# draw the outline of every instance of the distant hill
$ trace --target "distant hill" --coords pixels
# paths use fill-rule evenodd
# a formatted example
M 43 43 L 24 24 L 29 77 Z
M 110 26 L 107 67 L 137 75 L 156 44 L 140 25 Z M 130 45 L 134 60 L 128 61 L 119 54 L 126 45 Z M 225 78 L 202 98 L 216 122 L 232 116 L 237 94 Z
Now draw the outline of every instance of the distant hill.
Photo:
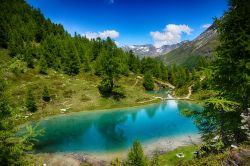
M 143 57 L 156 57 L 167 53 L 181 46 L 187 42 L 189 41 L 183 41 L 183 42 L 171 45 L 164 45 L 158 48 L 151 44 L 140 45 L 124 46 L 121 48 L 125 51 L 129 51 L 132 50 L 136 55 L 142 58 Z
M 210 57 L 214 54 L 216 46 L 219 44 L 217 31 L 215 30 L 213 25 L 212 25 L 196 38 L 194 40 L 186 42 L 179 47 L 165 54 L 158 57 L 156 57 L 165 63 L 163 64 L 170 65 L 175 64 L 183 66 L 190 68 L 192 68 L 198 63 L 200 58 L 205 57 Z

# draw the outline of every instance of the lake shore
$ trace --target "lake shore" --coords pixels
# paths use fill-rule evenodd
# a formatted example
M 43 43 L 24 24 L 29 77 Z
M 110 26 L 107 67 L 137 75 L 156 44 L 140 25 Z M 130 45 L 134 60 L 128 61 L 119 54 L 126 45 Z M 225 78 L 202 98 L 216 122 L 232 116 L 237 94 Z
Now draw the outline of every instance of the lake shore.
M 46 163 L 47 165 L 54 164 L 64 164 L 69 162 L 70 160 L 72 165 L 77 165 L 80 163 L 89 163 L 95 165 L 108 164 L 114 159 L 118 157 L 122 160 L 125 160 L 127 156 L 128 150 L 123 150 L 121 151 L 105 153 L 87 153 L 81 152 L 77 153 L 39 153 L 35 155 L 35 156 L 39 158 L 42 163 Z M 150 142 L 143 143 L 143 148 L 145 153 L 147 157 L 151 157 L 154 151 L 159 151 L 161 155 L 162 154 L 166 153 L 175 149 L 182 146 L 195 145 L 199 144 L 201 143 L 201 139 L 199 134 L 189 134 L 189 135 L 161 138 L 149 141 Z

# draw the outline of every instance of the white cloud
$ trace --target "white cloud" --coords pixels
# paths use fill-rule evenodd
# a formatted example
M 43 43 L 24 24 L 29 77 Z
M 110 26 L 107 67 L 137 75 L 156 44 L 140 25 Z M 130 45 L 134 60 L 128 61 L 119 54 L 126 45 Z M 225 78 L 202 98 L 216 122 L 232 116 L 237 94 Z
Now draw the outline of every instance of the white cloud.
M 102 32 L 87 32 L 81 35 L 88 37 L 86 38 L 93 39 L 99 37 L 103 39 L 106 39 L 107 37 L 114 38 L 112 39 L 117 38 L 118 38 L 120 34 L 118 34 L 120 33 L 114 30 L 106 30 Z
M 118 32 L 114 30 L 105 30 L 107 31 L 99 32 L 101 38 L 108 38 L 106 37 L 114 38 L 118 38 L 119 36 L 119 32 Z
M 210 27 L 212 25 L 210 24 L 206 24 L 202 25 L 203 26 L 201 27 L 206 29 Z
M 189 34 L 187 35 L 191 34 L 192 29 L 188 26 L 186 25 L 182 25 L 168 24 L 162 32 L 157 31 L 153 32 L 150 32 L 151 37 L 153 38 L 155 47 L 159 48 L 160 47 L 163 45 L 168 45 L 175 44 L 181 42 L 181 35 L 184 33 Z

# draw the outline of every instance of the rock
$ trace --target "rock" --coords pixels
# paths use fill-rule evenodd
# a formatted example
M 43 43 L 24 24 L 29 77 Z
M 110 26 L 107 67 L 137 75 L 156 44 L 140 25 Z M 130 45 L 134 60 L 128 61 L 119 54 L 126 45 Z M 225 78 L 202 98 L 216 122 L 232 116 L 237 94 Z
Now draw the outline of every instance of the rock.
M 64 112 L 68 110 L 66 109 L 60 109 L 60 111 Z
M 175 155 L 179 158 L 184 158 L 186 156 L 182 153 L 179 153 Z
M 238 146 L 232 144 L 231 147 L 235 149 L 238 149 Z

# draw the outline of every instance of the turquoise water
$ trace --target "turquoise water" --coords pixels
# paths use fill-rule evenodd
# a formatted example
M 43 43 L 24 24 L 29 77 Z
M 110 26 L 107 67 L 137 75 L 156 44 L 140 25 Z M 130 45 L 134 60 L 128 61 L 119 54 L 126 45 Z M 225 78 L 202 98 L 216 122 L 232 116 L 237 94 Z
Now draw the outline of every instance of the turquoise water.
M 201 107 L 197 105 L 184 102 L 178 102 L 171 100 L 152 105 L 126 109 L 121 109 L 106 111 L 95 111 L 74 113 L 67 115 L 62 115 L 49 118 L 35 123 L 41 129 L 42 127 L 45 131 L 43 136 L 38 137 L 38 141 L 35 145 L 35 151 L 39 152 L 112 152 L 129 149 L 134 139 L 138 139 L 144 144 L 155 139 L 177 136 L 183 136 L 191 134 L 197 134 L 198 130 L 193 123 L 191 119 L 184 117 L 179 113 L 182 108 L 197 109 L 201 109 Z

